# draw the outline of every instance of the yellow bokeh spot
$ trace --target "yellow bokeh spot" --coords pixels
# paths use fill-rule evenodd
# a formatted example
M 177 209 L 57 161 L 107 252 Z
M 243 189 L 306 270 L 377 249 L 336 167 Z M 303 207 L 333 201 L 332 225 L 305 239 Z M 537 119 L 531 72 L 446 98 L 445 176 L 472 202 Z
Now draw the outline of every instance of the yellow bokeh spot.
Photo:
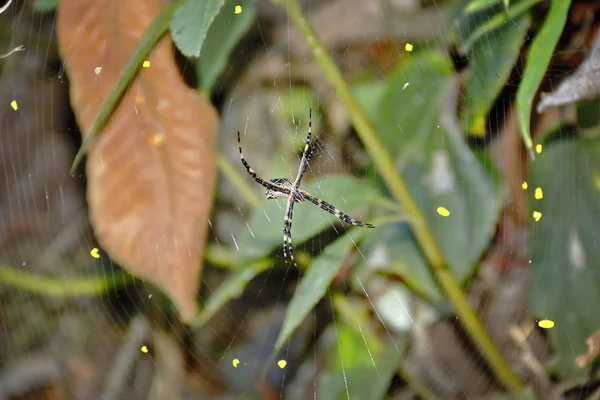
M 140 350 L 144 353 L 148 353 L 148 349 L 146 345 L 143 345 Z
M 288 363 L 284 360 L 279 360 L 277 364 L 281 369 L 285 368 L 285 367 L 287 364 Z
M 94 248 L 90 251 L 90 255 L 94 258 L 98 259 L 100 257 L 99 253 L 99 249 L 98 248 Z
M 150 66 L 150 62 L 151 61 L 148 60 L 144 61 L 142 66 L 145 68 L 149 68 Z
M 539 187 L 535 189 L 535 195 L 534 193 L 535 199 L 539 200 L 543 198 L 543 192 L 541 188 Z
M 538 212 L 539 211 L 534 211 L 533 214 L 533 218 L 534 218 L 536 222 L 540 220 L 542 216 L 542 213 Z
M 528 184 L 527 182 L 523 182 L 522 185 L 521 185 L 524 190 L 526 190 L 528 188 Z
M 542 152 L 542 144 L 537 144 L 536 147 L 536 151 L 538 154 Z
M 405 51 L 410 52 L 412 52 L 413 48 L 413 45 L 410 43 L 406 43 L 405 46 Z
M 164 134 L 162 133 L 155 133 L 153 136 L 148 139 L 148 143 L 152 146 L 155 147 L 159 147 L 163 145 L 166 139 Z
M 600 175 L 596 175 L 594 179 L 596 188 L 599 189 L 600 189 Z
M 12 109 L 16 111 L 18 109 L 18 105 L 16 101 L 17 100 L 13 100 L 10 104 L 11 104 L 11 107 L 14 108 Z
M 143 95 L 137 94 L 135 100 L 136 104 L 143 104 L 145 101 L 145 99 Z
M 550 329 L 554 327 L 554 322 L 555 321 L 543 319 L 545 320 L 541 320 L 538 322 L 538 326 L 545 329 Z
M 235 11 L 234 9 L 235 14 L 239 14 L 242 13 L 242 7 L 240 5 L 236 5 L 235 7 Z
M 446 217 L 450 215 L 450 211 L 444 207 L 438 207 L 437 210 L 438 214 L 444 217 Z
M 239 359 L 233 359 L 232 362 L 233 367 L 236 368 L 237 368 L 240 362 Z
M 469 132 L 475 136 L 481 137 L 484 137 L 486 132 L 485 125 L 486 119 L 484 114 L 478 114 L 474 116 L 474 117 L 470 128 L 471 132 Z

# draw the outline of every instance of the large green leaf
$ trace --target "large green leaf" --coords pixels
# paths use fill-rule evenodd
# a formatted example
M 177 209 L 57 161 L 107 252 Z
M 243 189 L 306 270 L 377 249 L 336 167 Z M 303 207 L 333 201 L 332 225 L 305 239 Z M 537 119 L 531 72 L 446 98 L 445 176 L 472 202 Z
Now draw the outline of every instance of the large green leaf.
M 389 84 L 376 123 L 381 138 L 389 152 L 396 161 L 397 166 L 424 215 L 425 221 L 431 228 L 456 277 L 462 280 L 471 272 L 474 264 L 489 245 L 500 211 L 500 190 L 465 143 L 458 131 L 453 114 L 456 106 L 447 96 L 454 83 L 453 69 L 450 61 L 438 51 L 420 53 L 401 66 L 389 77 Z M 449 217 L 441 217 L 437 211 L 438 207 L 444 207 L 450 211 Z M 441 109 L 443 104 L 448 111 L 445 115 Z
M 516 19 L 509 21 L 501 27 L 475 42 L 470 51 L 470 60 L 469 73 L 465 85 L 466 98 L 465 107 L 461 113 L 464 117 L 465 125 L 470 133 L 480 136 L 486 135 L 484 122 L 492 105 L 508 78 L 516 60 L 530 24 L 530 19 L 528 15 L 524 15 Z
M 282 328 L 275 346 L 275 351 L 278 351 L 281 347 L 290 337 L 315 306 L 325 295 L 331 283 L 339 271 L 346 256 L 351 249 L 355 247 L 365 231 L 363 228 L 354 228 L 345 235 L 342 236 L 326 247 L 322 253 L 315 259 L 307 273 L 303 277 L 298 285 L 287 309 Z
M 362 252 L 368 261 L 362 261 L 358 263 L 357 274 L 358 279 L 363 285 L 368 279 L 370 274 L 377 273 L 391 274 L 400 277 L 406 286 L 420 295 L 434 302 L 441 301 L 442 297 L 431 273 L 431 269 L 418 246 L 407 224 L 403 223 L 393 223 L 384 225 L 372 231 L 368 231 L 360 246 Z M 357 291 L 362 292 L 363 288 L 355 287 Z M 351 283 L 354 285 L 356 280 Z
M 535 5 L 543 0 L 518 0 L 511 3 L 508 13 L 505 5 L 498 2 L 494 5 L 475 12 L 468 12 L 455 16 L 454 25 L 456 37 L 460 45 L 460 52 L 466 54 L 477 40 L 486 40 L 486 38 L 495 34 L 495 30 L 502 27 L 526 13 Z M 468 6 L 463 10 L 464 11 L 468 10 Z
M 544 76 L 550 61 L 556 45 L 565 25 L 567 16 L 571 1 L 569 0 L 552 0 L 549 12 L 543 25 L 535 37 L 530 49 L 521 83 L 517 92 L 517 105 L 521 130 L 524 142 L 532 155 L 533 153 L 533 144 L 530 133 L 529 121 L 532 107 L 533 99 Z
M 202 47 L 203 51 L 196 64 L 200 85 L 205 92 L 210 92 L 212 88 L 219 76 L 225 69 L 230 55 L 233 50 L 239 41 L 248 30 L 255 17 L 254 12 L 254 0 L 225 0 L 225 3 L 210 26 Z M 241 6 L 241 13 L 237 14 L 234 13 L 235 6 Z
M 598 237 L 600 225 L 600 141 L 575 139 L 545 146 L 544 151 L 532 165 L 530 183 L 532 189 L 540 187 L 543 193 L 543 200 L 531 199 L 531 209 L 542 213 L 541 219 L 535 223 L 532 233 L 533 245 L 531 264 L 533 275 L 531 290 L 531 300 L 532 314 L 541 319 L 550 319 L 556 323 L 550 333 L 556 344 L 556 357 L 555 372 L 564 377 L 570 377 L 584 374 L 586 370 L 577 368 L 574 361 L 577 355 L 586 352 L 586 340 L 592 333 L 600 328 L 600 313 L 597 308 L 600 303 L 600 244 Z
M 284 213 L 286 204 L 285 200 L 269 200 L 253 211 L 248 223 L 248 228 L 243 232 L 238 240 L 238 245 L 243 255 L 248 258 L 255 258 L 265 256 L 275 249 L 281 247 L 283 239 L 282 234 Z M 306 191 L 332 204 L 344 212 L 360 220 L 365 215 L 369 205 L 378 198 L 379 194 L 375 188 L 365 182 L 343 175 L 335 175 L 320 179 L 314 180 L 301 187 Z M 293 218 L 292 237 L 295 248 L 300 244 L 333 224 L 340 227 L 340 222 L 332 215 L 327 213 L 308 202 L 295 205 Z M 361 218 L 353 213 L 361 210 Z
M 378 349 L 366 341 L 363 335 L 352 327 L 341 323 L 336 331 L 338 338 L 331 348 L 331 358 L 335 365 L 331 372 L 323 374 L 319 387 L 319 398 L 337 400 L 337 399 L 370 400 L 384 399 L 394 374 L 399 367 L 404 348 L 394 343 L 389 343 L 384 347 Z
M 178 49 L 187 57 L 199 57 L 207 34 L 211 25 L 224 4 L 224 0 L 185 0 L 183 4 L 175 10 L 170 25 L 170 29 L 172 37 Z M 234 13 L 232 8 L 231 13 Z

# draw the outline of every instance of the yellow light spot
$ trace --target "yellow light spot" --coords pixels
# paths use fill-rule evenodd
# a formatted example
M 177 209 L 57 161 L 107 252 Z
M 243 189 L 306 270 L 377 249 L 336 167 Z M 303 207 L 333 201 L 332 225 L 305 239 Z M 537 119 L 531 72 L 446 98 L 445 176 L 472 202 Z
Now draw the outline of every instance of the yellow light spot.
M 554 321 L 545 319 L 538 322 L 538 326 L 545 329 L 549 329 L 553 328 L 555 324 Z
M 10 104 L 11 104 L 11 107 L 14 108 L 12 109 L 16 111 L 18 109 L 18 105 L 16 101 L 17 100 L 13 100 Z
M 90 255 L 94 258 L 98 259 L 100 257 L 99 253 L 99 249 L 98 248 L 94 248 L 90 251 Z
M 145 101 L 145 99 L 143 95 L 137 94 L 135 100 L 136 104 L 143 104 Z
M 143 345 L 140 350 L 144 353 L 148 353 L 148 349 L 146 345 Z
M 444 217 L 446 217 L 450 215 L 450 211 L 444 207 L 438 207 L 437 210 L 438 214 Z
M 535 193 L 534 195 L 536 200 L 539 200 L 543 198 L 543 192 L 541 188 L 539 187 L 535 189 Z
M 413 45 L 410 43 L 406 43 L 405 46 L 405 51 L 410 52 L 412 52 L 413 48 Z
M 534 218 L 536 222 L 540 220 L 542 216 L 542 213 L 538 212 L 539 211 L 534 211 L 533 214 L 533 218 Z
M 236 5 L 235 8 L 235 14 L 239 14 L 242 13 L 242 9 L 241 5 Z
M 538 154 L 542 152 L 542 144 L 537 144 L 536 147 L 536 151 Z
M 481 114 L 477 114 L 474 118 L 471 128 L 472 129 L 472 133 L 476 136 L 482 137 L 485 136 L 485 121 L 486 123 L 485 115 Z
M 287 364 L 288 363 L 284 360 L 279 360 L 277 364 L 281 369 L 285 368 L 285 367 Z
M 595 178 L 595 185 L 597 189 L 600 189 L 600 175 L 596 175 Z
M 163 145 L 166 139 L 164 134 L 162 133 L 155 133 L 153 136 L 148 139 L 148 143 L 152 146 L 155 147 L 159 147 Z
M 149 68 L 150 66 L 150 62 L 151 61 L 148 60 L 144 61 L 142 66 L 145 68 Z
M 521 186 L 522 186 L 522 187 L 525 191 L 528 187 L 528 183 L 525 181 L 524 181 Z
M 102 70 L 102 67 L 99 66 L 95 68 L 94 71 L 96 75 L 100 74 Z
M 239 359 L 233 359 L 232 362 L 233 367 L 236 368 L 237 368 L 240 362 Z

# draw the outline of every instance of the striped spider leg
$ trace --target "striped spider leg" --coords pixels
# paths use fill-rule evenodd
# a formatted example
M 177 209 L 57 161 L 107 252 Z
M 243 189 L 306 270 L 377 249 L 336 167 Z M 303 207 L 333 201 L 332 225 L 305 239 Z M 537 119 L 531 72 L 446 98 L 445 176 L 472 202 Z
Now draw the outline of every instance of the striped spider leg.
M 323 210 L 333 215 L 341 221 L 351 225 L 370 228 L 375 228 L 372 224 L 360 222 L 347 215 L 332 205 L 300 189 L 299 187 L 307 169 L 313 152 L 311 144 L 312 128 L 312 110 L 309 110 L 309 119 L 308 132 L 305 142 L 305 146 L 296 179 L 293 183 L 289 180 L 285 178 L 279 178 L 266 181 L 255 172 L 244 159 L 240 142 L 240 135 L 238 130 L 238 145 L 241 160 L 246 169 L 254 180 L 266 188 L 265 195 L 267 199 L 287 199 L 283 231 L 283 249 L 284 259 L 287 259 L 287 253 L 289 249 L 290 259 L 294 262 L 292 239 L 291 233 L 293 212 L 294 203 L 300 203 L 307 200 Z

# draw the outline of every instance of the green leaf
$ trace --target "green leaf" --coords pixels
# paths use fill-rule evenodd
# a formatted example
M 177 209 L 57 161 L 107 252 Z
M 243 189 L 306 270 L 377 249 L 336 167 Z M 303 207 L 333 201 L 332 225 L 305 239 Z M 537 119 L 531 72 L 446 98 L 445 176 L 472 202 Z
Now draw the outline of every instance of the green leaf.
M 495 30 L 503 26 L 512 19 L 515 19 L 527 12 L 535 5 L 543 0 L 522 0 L 514 3 L 511 7 L 509 12 L 502 6 L 498 2 L 498 6 L 485 9 L 479 12 L 467 14 L 455 22 L 456 28 L 456 34 L 460 43 L 460 52 L 466 54 L 475 42 L 494 34 Z
M 199 78 L 200 86 L 205 92 L 209 93 L 217 80 L 226 67 L 231 53 L 240 40 L 246 33 L 250 27 L 255 17 L 254 4 L 254 0 L 225 0 L 224 6 L 219 12 L 207 32 L 204 44 L 200 44 L 203 50 L 202 57 L 199 58 L 196 64 L 197 71 Z M 237 15 L 234 11 L 236 6 L 241 6 L 242 12 Z
M 471 0 L 469 4 L 465 8 L 463 12 L 465 14 L 475 13 L 490 7 L 495 6 L 502 4 L 507 11 L 508 8 L 509 0 Z
M 207 34 L 212 23 L 224 4 L 224 0 L 187 0 L 174 12 L 170 27 L 171 35 L 178 49 L 187 57 L 199 57 Z
M 286 205 L 285 200 L 268 200 L 262 206 L 254 210 L 248 222 L 248 228 L 243 232 L 238 240 L 238 245 L 243 256 L 251 259 L 265 256 L 275 249 L 281 248 L 283 239 L 282 235 L 283 221 Z M 361 215 L 365 215 L 369 205 L 373 203 L 380 195 L 376 189 L 367 183 L 345 175 L 335 175 L 312 181 L 305 186 L 301 188 L 326 201 L 348 214 L 360 220 L 353 212 L 362 211 Z M 293 244 L 297 250 L 298 245 L 335 223 L 337 227 L 341 224 L 335 217 L 310 203 L 305 202 L 295 205 L 293 218 L 292 233 Z M 347 229 L 346 224 L 343 229 Z
M 379 338 L 377 330 L 378 326 L 373 324 L 372 317 L 373 310 L 368 302 L 364 302 L 363 291 L 361 297 L 350 296 L 346 294 L 333 294 L 333 303 L 336 313 L 344 323 L 346 325 L 354 330 L 356 334 L 360 334 L 364 342 L 368 343 L 369 347 L 378 353 L 383 347 L 383 341 Z
M 598 239 L 598 228 L 600 224 L 600 143 L 599 139 L 583 140 L 578 138 L 545 146 L 544 151 L 531 166 L 530 184 L 531 192 L 540 187 L 543 193 L 543 200 L 530 199 L 532 211 L 542 212 L 540 222 L 534 222 L 532 234 L 533 244 L 531 263 L 532 272 L 531 299 L 532 313 L 540 319 L 548 319 L 555 322 L 555 327 L 548 332 L 554 340 L 556 353 L 555 372 L 566 379 L 584 375 L 588 370 L 576 367 L 574 360 L 577 355 L 586 352 L 586 339 L 600 327 L 598 307 L 600 303 L 600 243 Z
M 447 95 L 455 82 L 451 62 L 439 51 L 429 51 L 412 57 L 390 76 L 388 88 L 381 106 L 377 126 L 380 137 L 390 154 L 395 155 L 396 164 L 424 215 L 425 221 L 431 228 L 455 276 L 461 281 L 471 272 L 474 264 L 488 246 L 495 229 L 501 206 L 500 190 L 462 139 L 454 120 L 455 101 Z M 451 212 L 448 217 L 441 217 L 436 210 L 443 206 Z M 445 115 L 441 110 L 443 103 L 447 110 Z
M 240 296 L 248 283 L 255 277 L 267 269 L 272 266 L 272 262 L 267 260 L 252 263 L 246 268 L 233 272 L 212 294 L 202 310 L 194 319 L 190 325 L 196 329 L 200 328 L 207 322 L 229 301 Z
M 362 252 L 370 262 L 362 260 L 357 267 L 359 280 L 364 283 L 367 279 L 369 274 L 380 272 L 397 276 L 402 279 L 403 284 L 418 294 L 430 300 L 435 303 L 441 301 L 443 298 L 433 277 L 429 266 L 414 238 L 408 225 L 404 223 L 395 223 L 382 226 L 372 231 L 368 231 L 360 246 Z
M 319 387 L 319 398 L 332 399 L 373 400 L 385 398 L 393 376 L 400 365 L 401 357 L 404 351 L 404 346 L 400 346 L 394 343 L 390 343 L 378 351 L 373 351 L 369 345 L 365 343 L 364 338 L 350 327 L 343 325 L 339 328 L 338 342 L 334 343 L 331 350 L 333 360 L 340 360 L 338 370 L 323 374 Z M 340 366 L 343 362 L 343 370 Z
M 520 125 L 523 138 L 526 147 L 529 151 L 531 156 L 533 156 L 533 142 L 531 138 L 529 122 L 532 107 L 533 99 L 544 76 L 549 64 L 556 45 L 564 28 L 571 0 L 552 0 L 549 12 L 541 28 L 537 34 L 531 46 L 527 60 L 522 80 L 517 92 L 517 105 Z
M 470 71 L 465 84 L 465 91 L 467 95 L 463 113 L 465 125 L 470 133 L 480 136 L 484 136 L 486 132 L 484 123 L 490 108 L 506 82 L 514 65 L 530 25 L 530 19 L 528 15 L 524 15 L 516 19 L 510 21 L 488 35 L 476 41 L 470 51 Z
M 355 228 L 345 234 L 326 247 L 322 253 L 315 259 L 308 271 L 303 277 L 297 287 L 285 314 L 283 325 L 275 346 L 275 352 L 281 348 L 315 306 L 325 295 L 332 281 L 338 273 L 347 254 L 356 244 L 365 232 L 364 228 Z
M 374 121 L 377 115 L 382 98 L 386 88 L 386 83 L 383 81 L 370 81 L 358 84 L 353 87 L 353 93 L 358 102 L 370 121 Z
M 33 10 L 37 12 L 52 12 L 56 10 L 58 6 L 60 0 L 35 0 L 33 4 Z

